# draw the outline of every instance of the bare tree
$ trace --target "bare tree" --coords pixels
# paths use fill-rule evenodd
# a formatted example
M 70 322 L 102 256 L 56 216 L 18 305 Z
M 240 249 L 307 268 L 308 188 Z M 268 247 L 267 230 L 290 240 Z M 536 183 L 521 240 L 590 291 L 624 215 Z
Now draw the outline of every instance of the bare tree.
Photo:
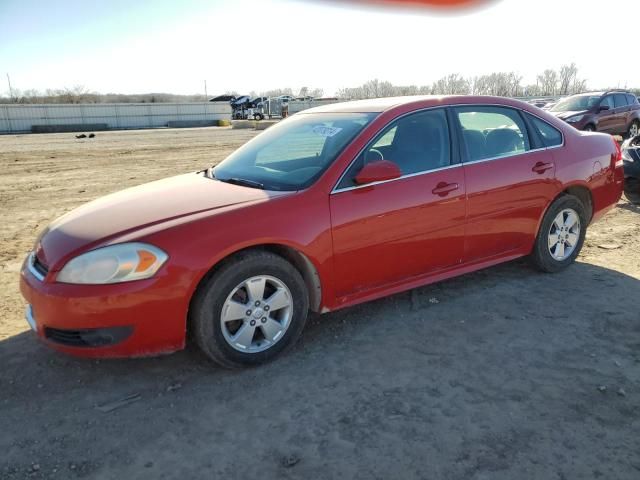
M 307 97 L 311 97 L 315 98 L 322 97 L 323 93 L 323 90 L 319 88 L 315 88 L 311 89 L 307 86 L 303 87 L 299 90 L 298 97 L 304 98 Z
M 540 85 L 541 95 L 556 95 L 558 91 L 558 73 L 554 70 L 550 69 L 546 69 L 542 74 L 537 76 L 538 84 Z
M 559 77 L 559 89 L 558 93 L 561 95 L 565 95 L 569 94 L 577 78 L 577 68 L 574 62 L 569 65 L 565 65 L 561 66 L 558 77 Z
M 271 97 L 276 97 L 284 95 L 287 95 L 294 96 L 293 92 L 291 88 L 287 87 L 288 88 L 281 88 L 264 91 L 262 95 L 264 96 Z
M 434 83 L 431 90 L 431 94 L 443 95 L 462 94 L 466 94 L 470 93 L 471 89 L 470 81 L 456 73 L 457 74 L 451 74 L 441 78 Z

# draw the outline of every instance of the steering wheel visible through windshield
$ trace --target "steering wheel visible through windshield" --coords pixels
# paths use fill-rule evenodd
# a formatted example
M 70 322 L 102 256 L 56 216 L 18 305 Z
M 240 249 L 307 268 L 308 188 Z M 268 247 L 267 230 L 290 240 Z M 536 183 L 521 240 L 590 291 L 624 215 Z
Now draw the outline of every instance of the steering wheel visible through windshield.
M 290 191 L 304 189 L 316 181 L 335 159 L 343 149 L 376 115 L 372 113 L 332 113 L 299 113 L 270 128 L 241 147 L 213 169 L 215 179 L 268 190 L 277 190 Z

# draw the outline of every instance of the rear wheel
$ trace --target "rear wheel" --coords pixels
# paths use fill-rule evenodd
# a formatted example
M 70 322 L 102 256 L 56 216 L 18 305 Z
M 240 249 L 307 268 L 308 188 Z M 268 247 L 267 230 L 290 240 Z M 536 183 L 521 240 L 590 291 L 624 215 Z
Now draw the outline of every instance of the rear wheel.
M 203 284 L 194 298 L 190 311 L 191 325 L 196 342 L 202 351 L 218 364 L 229 368 L 256 365 L 270 360 L 294 344 L 300 335 L 305 324 L 308 310 L 308 293 L 302 276 L 291 264 L 278 255 L 268 252 L 255 251 L 241 254 L 222 267 Z
M 584 131 L 591 132 L 595 132 L 596 130 L 595 126 L 591 124 L 589 124 L 585 126 Z
M 636 120 L 634 120 L 631 124 L 629 128 L 628 133 L 629 138 L 631 138 L 635 137 L 640 134 L 640 123 Z
M 533 264 L 539 269 L 545 272 L 556 272 L 565 268 L 575 261 L 582 247 L 586 233 L 587 221 L 585 208 L 578 198 L 571 195 L 563 195 L 552 203 L 545 214 L 538 233 L 531 257 Z

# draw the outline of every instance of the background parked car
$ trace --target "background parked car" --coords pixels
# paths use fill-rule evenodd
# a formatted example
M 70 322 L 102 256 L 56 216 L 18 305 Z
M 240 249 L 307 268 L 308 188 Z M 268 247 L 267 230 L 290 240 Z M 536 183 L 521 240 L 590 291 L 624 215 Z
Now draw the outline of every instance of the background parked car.
M 640 133 L 640 104 L 635 95 L 623 90 L 611 90 L 613 91 L 585 93 L 571 96 L 561 100 L 548 111 L 579 130 L 604 132 L 612 134 L 635 136 Z
M 640 204 L 640 135 L 627 139 L 622 146 L 622 154 L 625 180 L 624 185 L 624 189 L 625 197 L 632 203 L 637 205 Z

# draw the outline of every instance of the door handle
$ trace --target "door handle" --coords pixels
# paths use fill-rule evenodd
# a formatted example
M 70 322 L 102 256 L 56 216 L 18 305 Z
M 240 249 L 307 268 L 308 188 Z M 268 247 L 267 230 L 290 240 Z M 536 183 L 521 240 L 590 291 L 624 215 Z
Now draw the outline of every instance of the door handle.
M 538 174 L 542 174 L 548 170 L 553 168 L 555 164 L 551 163 L 538 162 L 532 167 L 532 171 L 538 173 Z
M 433 194 L 443 197 L 447 195 L 451 192 L 459 189 L 459 185 L 456 183 L 450 183 L 440 182 L 432 191 Z

